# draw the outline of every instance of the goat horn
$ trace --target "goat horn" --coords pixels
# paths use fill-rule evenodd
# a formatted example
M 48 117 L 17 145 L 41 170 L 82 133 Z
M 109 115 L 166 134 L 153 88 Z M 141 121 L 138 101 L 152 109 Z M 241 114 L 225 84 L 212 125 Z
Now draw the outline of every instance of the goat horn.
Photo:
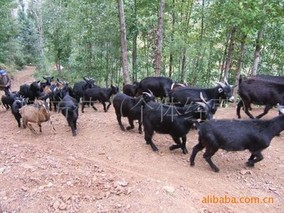
M 277 107 L 278 111 L 279 110 L 281 114 L 284 114 L 284 106 L 279 104 L 278 102 Z
M 227 86 L 225 84 L 221 82 L 217 82 L 217 84 L 221 86 L 223 88 Z
M 206 108 L 206 104 L 202 102 L 195 102 L 204 108 Z
M 201 100 L 205 103 L 207 103 L 204 97 L 203 96 L 202 92 L 200 92 L 200 96 Z
M 153 96 L 151 94 L 147 92 L 143 92 L 142 94 L 144 94 L 150 97 Z
M 227 80 L 227 78 L 225 78 L 224 81 L 226 85 L 230 85 L 229 84 Z
M 148 89 L 148 90 L 153 97 L 154 95 L 150 89 Z

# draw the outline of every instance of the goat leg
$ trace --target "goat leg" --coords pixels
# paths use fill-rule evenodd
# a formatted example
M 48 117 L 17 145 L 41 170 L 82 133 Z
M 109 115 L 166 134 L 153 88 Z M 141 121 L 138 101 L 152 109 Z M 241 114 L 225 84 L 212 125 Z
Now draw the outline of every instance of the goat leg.
M 128 121 L 130 126 L 126 127 L 127 130 L 130 130 L 134 128 L 134 124 L 132 119 L 128 118 Z
M 36 134 L 36 131 L 35 130 L 30 123 L 27 123 L 27 127 L 32 131 L 32 133 Z
M 246 163 L 247 166 L 249 167 L 253 167 L 255 163 L 260 161 L 263 160 L 263 155 L 259 152 L 255 153 L 252 153 L 250 157 Z
M 111 106 L 111 102 L 109 101 L 108 100 L 109 104 L 107 106 L 106 110 L 107 108 L 107 112 L 110 106 Z
M 119 114 L 117 114 L 117 120 L 120 127 L 122 131 L 125 131 L 125 129 L 121 121 L 121 115 Z
M 182 139 L 181 149 L 182 149 L 184 154 L 187 154 L 188 152 L 187 148 L 186 147 L 186 140 L 187 140 L 186 136 L 183 136 Z
M 179 148 L 181 148 L 183 152 L 183 154 L 187 154 L 188 152 L 184 144 L 181 143 L 180 138 L 176 137 L 173 137 L 173 141 L 174 140 L 176 144 L 175 144 L 169 147 L 171 148 L 168 149 L 173 150 Z
M 42 134 L 42 128 L 41 123 L 38 123 L 39 129 Z
M 140 119 L 138 121 L 138 130 L 141 135 L 142 133 L 142 123 Z
M 241 118 L 240 111 L 243 106 L 243 101 L 242 100 L 238 102 L 236 112 L 238 118 L 240 119 Z
M 269 105 L 266 105 L 264 109 L 264 112 L 255 117 L 258 119 L 259 119 L 268 113 L 268 111 L 273 107 Z
M 211 157 L 215 154 L 218 149 L 219 148 L 215 149 L 217 148 L 206 148 L 206 150 L 203 156 L 203 157 L 208 163 L 214 172 L 219 172 L 219 168 L 212 162 Z
M 150 144 L 151 147 L 153 151 L 157 152 L 158 151 L 159 151 L 155 144 L 153 142 L 151 138 L 149 137 L 145 137 L 146 143 L 146 144 Z
M 157 152 L 158 151 L 159 151 L 155 144 L 154 144 L 152 140 L 151 140 L 147 143 L 150 144 L 151 147 L 153 151 Z
M 193 166 L 195 165 L 195 158 L 198 152 L 202 150 L 204 147 L 202 143 L 200 142 L 195 146 L 194 147 L 192 151 L 192 153 L 190 157 L 190 165 Z
M 91 102 L 91 105 L 94 110 L 97 111 L 97 109 L 94 105 L 94 102 Z

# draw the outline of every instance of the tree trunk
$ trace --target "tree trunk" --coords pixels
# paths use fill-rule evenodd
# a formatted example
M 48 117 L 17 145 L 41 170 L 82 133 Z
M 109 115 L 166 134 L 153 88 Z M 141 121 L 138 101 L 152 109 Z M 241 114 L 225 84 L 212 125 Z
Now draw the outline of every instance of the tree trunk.
M 209 85 L 210 83 L 211 76 L 211 72 L 213 69 L 213 62 L 212 58 L 213 48 L 213 41 L 210 41 L 209 52 L 208 61 L 206 75 L 206 84 Z
M 220 68 L 220 72 L 219 81 L 222 81 L 223 77 L 224 70 L 225 66 L 226 58 L 229 44 L 230 34 L 229 32 L 227 35 L 225 47 L 224 53 L 222 58 L 222 62 L 219 64 L 221 64 Z
M 199 41 L 197 43 L 198 47 L 196 48 L 198 49 L 197 54 L 194 60 L 195 61 L 194 63 L 192 75 L 192 84 L 195 85 L 198 76 L 198 72 L 202 72 L 202 68 L 200 69 L 202 63 L 205 50 L 202 49 L 204 49 L 203 46 L 204 28 L 204 8 L 205 4 L 204 0 L 202 0 L 201 20 L 201 28 L 199 37 Z
M 248 35 L 243 35 L 242 40 L 241 38 L 240 54 L 237 65 L 236 72 L 236 76 L 235 85 L 239 84 L 238 83 L 239 77 L 240 79 L 241 69 L 243 65 L 243 59 L 245 52 L 245 43 L 247 36 Z
M 132 58 L 132 82 L 138 81 L 137 80 L 137 44 L 138 30 L 136 27 L 135 30 L 133 37 L 133 41 Z M 137 16 L 137 12 L 136 7 L 137 7 L 136 2 L 136 0 L 134 0 L 134 13 L 135 21 L 134 25 L 137 26 L 136 20 Z
M 248 35 L 243 35 L 241 39 L 241 43 L 239 57 L 237 64 L 235 80 L 235 85 L 238 85 L 238 82 L 240 77 L 241 71 L 243 64 L 243 60 L 245 52 L 245 44 L 247 36 Z M 237 97 L 237 89 L 234 89 L 233 92 L 233 96 L 236 97 Z M 235 102 L 234 104 L 236 104 Z
M 155 74 L 156 76 L 160 76 L 161 72 L 162 56 L 163 35 L 163 28 L 164 14 L 165 0 L 161 0 L 160 4 L 160 8 L 158 20 L 158 24 L 157 33 L 155 50 L 154 63 Z
M 229 79 L 229 74 L 232 63 L 233 52 L 234 50 L 235 35 L 237 28 L 236 26 L 233 26 L 231 30 L 228 51 L 226 59 L 225 68 L 224 79 Z
M 173 56 L 174 55 L 172 51 L 173 50 L 170 50 L 169 65 L 169 77 L 171 78 L 174 71 Z M 175 24 L 175 12 L 173 9 L 172 14 L 172 26 L 171 39 L 171 43 L 175 42 L 174 41 Z M 175 0 L 173 0 L 173 8 L 175 8 Z
M 185 71 L 186 67 L 186 48 L 183 48 L 181 59 L 181 72 L 180 77 L 181 75 L 180 80 L 181 82 L 185 82 L 186 75 Z
M 260 60 L 261 43 L 261 41 L 263 37 L 263 34 L 264 32 L 262 27 L 258 32 L 256 40 L 255 50 L 254 55 L 254 59 L 252 71 L 252 75 L 256 75 L 258 70 L 258 67 Z
M 183 22 L 184 21 L 185 28 L 183 32 L 183 36 L 182 36 L 186 44 L 187 41 L 188 33 L 190 26 L 190 18 L 192 13 L 193 7 L 193 5 L 194 1 L 187 1 L 187 3 L 184 7 L 186 12 L 186 15 L 184 16 L 182 11 L 180 18 L 181 16 L 181 21 L 179 22 Z M 187 82 L 186 79 L 186 74 L 187 76 L 186 70 L 186 66 L 187 60 L 186 56 L 187 48 L 185 47 L 181 49 L 181 54 L 180 59 L 181 57 L 180 64 L 180 70 L 181 82 Z M 183 0 L 182 2 L 184 2 Z
M 123 0 L 118 0 L 118 4 L 119 20 L 120 24 L 121 42 L 121 48 L 122 60 L 123 74 L 124 84 L 128 84 L 130 82 L 129 77 L 128 63 L 127 56 L 127 48 L 126 31 L 125 20 L 124 13 Z

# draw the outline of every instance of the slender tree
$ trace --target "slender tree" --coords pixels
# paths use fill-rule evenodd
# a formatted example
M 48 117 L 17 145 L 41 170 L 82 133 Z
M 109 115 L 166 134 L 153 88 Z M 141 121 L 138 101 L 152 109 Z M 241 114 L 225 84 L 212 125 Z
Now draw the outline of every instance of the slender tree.
M 261 44 L 261 39 L 262 41 L 264 31 L 262 27 L 258 32 L 257 35 L 255 46 L 254 56 L 252 71 L 252 75 L 256 75 L 257 73 L 258 68 L 260 61 Z
M 121 43 L 121 50 L 122 60 L 123 74 L 124 84 L 126 84 L 130 82 L 129 77 L 128 63 L 127 54 L 127 47 L 126 32 L 125 19 L 124 15 L 124 11 L 123 0 L 118 0 L 118 4 L 119 20 L 120 25 Z
M 224 77 L 226 79 L 228 79 L 231 66 L 233 55 L 235 40 L 235 36 L 237 28 L 238 27 L 234 26 L 231 29 L 230 34 L 230 38 L 228 50 L 226 58 L 225 66 L 225 70 Z
M 158 24 L 156 38 L 155 54 L 154 59 L 154 64 L 155 74 L 156 76 L 160 76 L 161 74 L 162 57 L 163 39 L 163 34 L 164 18 L 164 14 L 165 0 L 161 0 L 160 2 L 160 6 L 158 20 Z

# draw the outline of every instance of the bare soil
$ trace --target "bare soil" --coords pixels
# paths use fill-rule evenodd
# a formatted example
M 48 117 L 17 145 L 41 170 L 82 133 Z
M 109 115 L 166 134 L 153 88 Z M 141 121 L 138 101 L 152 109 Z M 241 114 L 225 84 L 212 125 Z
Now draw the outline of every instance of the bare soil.
M 202 153 L 197 154 L 195 167 L 190 167 L 188 161 L 192 148 L 197 142 L 197 130 L 189 131 L 187 147 L 190 154 L 184 155 L 180 150 L 170 151 L 169 147 L 174 143 L 169 135 L 154 134 L 154 141 L 160 151 L 157 153 L 152 151 L 150 146 L 146 145 L 143 134 L 139 134 L 137 128 L 133 130 L 124 132 L 119 128 L 112 105 L 107 113 L 103 112 L 102 104 L 97 103 L 98 112 L 86 107 L 85 113 L 81 113 L 78 120 L 78 135 L 73 137 L 65 119 L 60 113 L 52 112 L 51 118 L 58 133 L 54 134 L 47 123 L 43 123 L 43 134 L 34 134 L 28 129 L 18 128 L 16 121 L 10 111 L 6 111 L 0 106 L 1 131 L 0 138 L 0 212 L 25 212 L 29 213 L 48 212 L 159 212 L 167 213 L 180 212 L 284 212 L 284 159 L 283 152 L 284 148 L 283 135 L 274 138 L 269 148 L 263 151 L 264 160 L 256 164 L 255 168 L 248 168 L 244 165 L 249 156 L 249 152 L 227 152 L 219 150 L 212 159 L 220 169 L 220 173 L 214 173 L 202 157 Z M 20 84 L 33 82 L 34 67 L 28 67 L 16 74 L 12 83 L 13 90 L 18 90 Z M 225 108 L 218 108 L 215 118 L 236 118 L 235 108 L 231 106 Z M 247 198 L 247 203 L 230 203 L 229 199 L 237 199 L 241 197 Z M 264 119 L 272 118 L 277 115 L 277 110 L 272 110 Z M 228 199 L 214 203 L 213 196 Z M 258 198 L 260 203 L 249 200 L 252 196 Z M 273 198 L 269 203 L 264 203 L 263 198 Z M 252 113 L 257 114 L 262 109 L 254 109 Z M 127 126 L 127 119 L 123 118 L 123 123 Z M 208 197 L 212 199 L 206 201 Z

